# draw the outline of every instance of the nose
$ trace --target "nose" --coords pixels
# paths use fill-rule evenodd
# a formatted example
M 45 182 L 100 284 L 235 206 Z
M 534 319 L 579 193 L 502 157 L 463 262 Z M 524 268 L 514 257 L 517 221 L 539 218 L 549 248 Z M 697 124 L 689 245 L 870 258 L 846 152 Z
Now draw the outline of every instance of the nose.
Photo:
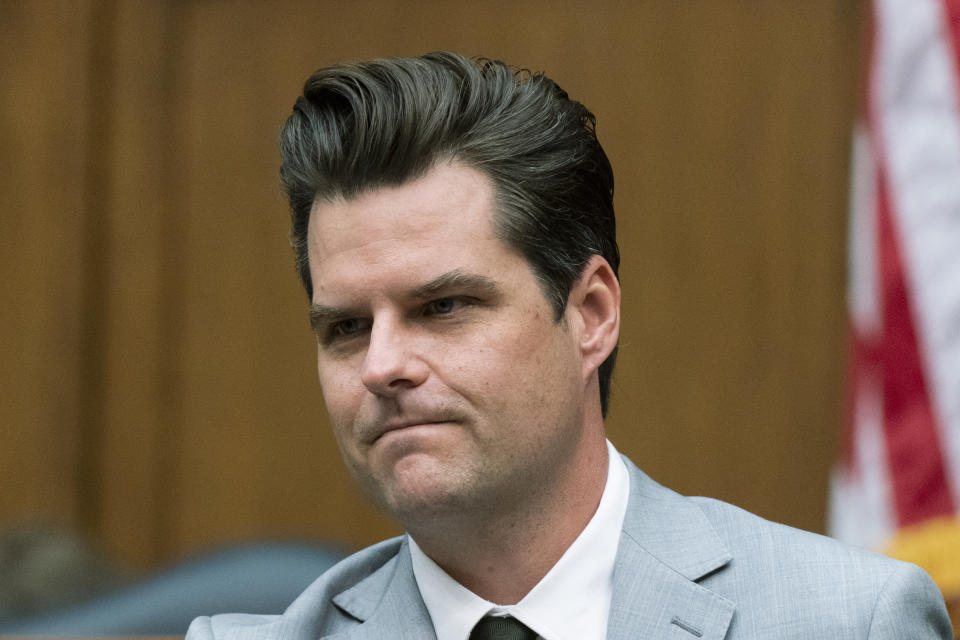
M 371 393 L 380 396 L 394 396 L 403 390 L 418 386 L 427 379 L 428 367 L 415 348 L 416 340 L 396 322 L 384 319 L 379 322 L 375 322 L 371 330 L 362 368 L 361 377 L 363 383 Z

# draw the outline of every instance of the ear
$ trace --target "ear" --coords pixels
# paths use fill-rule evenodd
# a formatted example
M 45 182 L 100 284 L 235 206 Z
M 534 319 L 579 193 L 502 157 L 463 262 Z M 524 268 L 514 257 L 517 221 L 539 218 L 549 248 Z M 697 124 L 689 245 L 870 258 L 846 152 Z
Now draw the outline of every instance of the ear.
M 579 341 L 584 380 L 594 373 L 616 346 L 619 337 L 621 288 L 618 281 L 608 262 L 602 256 L 594 255 L 588 262 L 570 294 L 567 311 L 580 328 Z

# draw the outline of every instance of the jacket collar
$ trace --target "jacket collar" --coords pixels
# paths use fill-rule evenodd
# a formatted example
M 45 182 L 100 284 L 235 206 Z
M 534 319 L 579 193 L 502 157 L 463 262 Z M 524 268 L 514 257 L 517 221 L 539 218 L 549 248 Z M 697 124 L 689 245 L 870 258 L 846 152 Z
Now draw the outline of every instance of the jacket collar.
M 630 640 L 636 638 L 669 638 L 716 640 L 724 638 L 734 613 L 734 603 L 696 583 L 699 579 L 727 565 L 732 557 L 697 504 L 657 484 L 624 457 L 630 476 L 630 497 L 618 548 L 608 632 L 609 640 Z M 414 577 L 408 543 L 404 538 L 395 557 L 351 588 L 337 595 L 332 601 L 345 613 L 364 623 L 344 632 L 329 636 L 329 640 L 357 640 L 389 637 L 404 640 L 435 639 L 434 630 Z
M 607 636 L 612 640 L 653 637 L 720 639 L 725 637 L 735 609 L 734 603 L 698 584 L 698 580 L 728 564 L 732 557 L 697 504 L 657 484 L 624 457 L 630 476 L 631 492 L 619 545 L 614 575 L 614 589 Z
M 363 623 L 347 631 L 329 636 L 329 640 L 349 640 L 394 638 L 398 640 L 435 640 L 435 634 L 430 617 L 421 597 L 413 572 L 408 540 L 404 536 L 395 557 L 352 587 L 333 598 L 334 604 L 347 614 Z

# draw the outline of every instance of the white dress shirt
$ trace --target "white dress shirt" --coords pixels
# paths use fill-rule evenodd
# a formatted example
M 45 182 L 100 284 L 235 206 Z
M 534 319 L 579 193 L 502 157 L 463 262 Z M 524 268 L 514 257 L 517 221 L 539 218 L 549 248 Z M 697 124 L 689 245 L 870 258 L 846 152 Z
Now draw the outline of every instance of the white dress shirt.
M 618 544 L 629 497 L 629 476 L 625 465 L 612 444 L 607 441 L 609 455 L 607 481 L 597 510 L 584 529 L 559 560 L 532 590 L 517 605 L 499 606 L 478 596 L 454 580 L 424 553 L 412 538 L 408 536 L 414 575 L 424 602 L 432 620 L 438 640 L 467 640 L 474 625 L 485 615 L 510 615 L 522 622 L 537 633 L 542 640 L 605 640 L 612 593 L 612 580 Z

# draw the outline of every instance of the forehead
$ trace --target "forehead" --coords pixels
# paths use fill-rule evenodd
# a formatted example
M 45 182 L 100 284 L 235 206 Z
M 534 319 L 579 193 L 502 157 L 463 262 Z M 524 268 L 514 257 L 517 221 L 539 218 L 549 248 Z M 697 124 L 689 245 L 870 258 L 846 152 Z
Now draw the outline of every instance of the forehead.
M 377 279 L 383 280 L 385 287 L 405 274 L 428 279 L 454 268 L 474 270 L 493 267 L 489 260 L 498 253 L 512 253 L 507 246 L 495 237 L 493 228 L 494 192 L 489 177 L 474 169 L 457 164 L 441 164 L 420 178 L 400 186 L 374 189 L 349 200 L 317 201 L 312 208 L 308 232 L 308 251 L 315 296 L 353 284 L 368 284 Z

